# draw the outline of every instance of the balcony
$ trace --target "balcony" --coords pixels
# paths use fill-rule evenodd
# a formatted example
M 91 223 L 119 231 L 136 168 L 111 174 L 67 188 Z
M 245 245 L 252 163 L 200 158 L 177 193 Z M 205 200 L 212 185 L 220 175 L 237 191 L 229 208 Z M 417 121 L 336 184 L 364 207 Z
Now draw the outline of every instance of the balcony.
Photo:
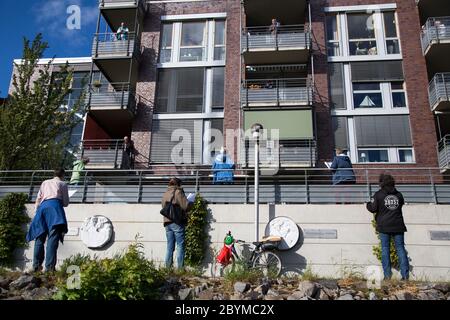
M 112 30 L 117 30 L 122 22 L 129 27 L 131 31 L 136 31 L 133 29 L 136 24 L 136 17 L 140 20 L 142 20 L 145 2 L 147 2 L 143 0 L 99 0 L 99 8 L 102 15 Z
M 136 112 L 137 101 L 134 88 L 133 88 L 127 83 L 113 83 L 104 88 L 103 87 L 97 88 L 91 85 L 86 96 L 86 104 L 89 112 L 103 128 L 109 129 L 110 132 L 121 132 L 130 127 L 133 118 Z
M 441 170 L 441 172 L 444 172 L 450 169 L 450 135 L 446 135 L 445 137 L 438 142 L 438 148 L 439 166 Z
M 450 62 L 448 58 L 450 55 L 450 17 L 434 17 L 428 19 L 422 28 L 421 39 L 422 50 L 431 68 L 431 73 L 442 71 L 450 71 Z
M 83 140 L 81 147 L 81 157 L 88 157 L 90 161 L 86 166 L 86 169 L 116 169 L 120 168 L 123 160 L 123 140 Z
M 242 35 L 241 41 L 242 51 L 246 64 L 282 63 L 300 63 L 307 62 L 309 57 L 309 52 L 311 40 L 309 31 L 302 25 L 292 25 L 278 27 L 276 32 L 271 32 L 270 27 L 258 27 L 246 28 Z
M 100 70 L 110 82 L 126 82 L 131 80 L 129 78 L 131 67 L 133 70 L 132 74 L 136 76 L 138 63 L 136 61 L 140 53 L 140 38 L 134 33 L 127 34 L 122 40 L 118 40 L 115 33 L 99 33 L 94 36 L 92 51 L 93 60 Z
M 136 110 L 136 100 L 134 91 L 128 83 L 112 83 L 114 84 L 109 84 L 107 88 L 97 88 L 92 84 L 86 97 L 88 106 L 91 111 L 100 111 L 127 110 L 133 114 L 134 114 Z
M 244 7 L 246 18 L 246 26 L 262 26 L 270 24 L 272 18 L 277 18 L 284 25 L 288 25 L 301 24 L 305 22 L 305 17 L 307 13 L 307 0 L 243 0 Z
M 429 89 L 428 87 L 429 95 L 429 99 L 431 110 L 440 112 L 443 111 L 450 111 L 450 73 L 437 73 L 433 78 L 429 84 Z
M 308 78 L 292 78 L 290 79 L 275 79 L 253 80 L 246 80 L 244 83 L 241 94 L 241 105 L 245 108 L 282 106 L 286 107 L 291 106 L 311 106 L 313 97 L 311 82 Z
M 312 140 L 287 141 L 269 141 L 266 143 L 262 142 L 260 148 L 260 161 L 262 167 L 279 168 L 306 167 L 315 167 L 317 160 L 317 148 L 315 140 L 311 139 Z M 254 159 L 254 141 L 248 141 L 244 151 L 245 152 L 242 164 L 246 167 L 254 167 L 255 160 Z
M 419 11 L 421 22 L 421 24 L 424 24 L 428 18 L 433 17 L 450 15 L 450 8 L 448 0 L 416 0 Z

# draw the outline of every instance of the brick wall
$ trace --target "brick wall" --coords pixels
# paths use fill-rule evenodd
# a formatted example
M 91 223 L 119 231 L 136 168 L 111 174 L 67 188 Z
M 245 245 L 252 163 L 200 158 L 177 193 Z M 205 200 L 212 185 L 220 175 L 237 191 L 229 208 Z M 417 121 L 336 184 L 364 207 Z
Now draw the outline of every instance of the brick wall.
M 142 37 L 142 56 L 139 71 L 139 78 L 137 86 L 137 94 L 143 97 L 138 107 L 138 113 L 133 123 L 132 138 L 138 151 L 143 155 L 138 157 L 137 162 L 146 167 L 150 155 L 153 108 L 155 100 L 157 71 L 156 67 L 159 48 L 159 44 L 161 21 L 160 16 L 165 15 L 193 14 L 227 12 L 227 61 L 225 79 L 225 111 L 224 128 L 239 128 L 239 78 L 240 54 L 240 23 L 239 19 L 240 9 L 240 0 L 219 0 L 190 3 L 181 3 L 150 5 L 150 11 L 145 15 Z
M 416 158 L 416 167 L 437 167 L 436 136 L 434 118 L 428 103 L 428 83 L 425 59 L 422 54 L 420 43 L 420 22 L 417 8 L 414 0 L 319 0 L 311 2 L 312 10 L 312 24 L 314 48 L 314 61 L 317 104 L 316 108 L 319 161 L 332 158 L 333 152 L 333 134 L 330 121 L 330 108 L 328 98 L 326 44 L 325 40 L 324 19 L 323 7 L 359 5 L 372 4 L 397 3 L 397 10 L 403 61 L 404 74 L 409 105 L 412 140 Z

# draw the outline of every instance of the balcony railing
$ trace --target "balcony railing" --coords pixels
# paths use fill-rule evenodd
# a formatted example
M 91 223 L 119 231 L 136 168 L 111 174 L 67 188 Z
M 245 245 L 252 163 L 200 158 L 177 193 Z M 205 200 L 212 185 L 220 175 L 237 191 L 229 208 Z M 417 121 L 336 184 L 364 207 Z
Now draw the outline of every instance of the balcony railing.
M 444 108 L 441 104 L 450 104 L 450 73 L 437 73 L 433 78 L 429 84 L 429 89 L 428 87 L 429 94 L 429 98 L 430 106 L 432 111 L 439 111 Z
M 394 168 L 386 166 L 373 168 L 354 168 L 357 184 L 332 186 L 332 171 L 327 169 L 286 169 L 284 175 L 276 175 L 272 169 L 261 168 L 260 183 L 260 203 L 275 204 L 333 204 L 340 202 L 363 204 L 367 202 L 379 188 L 378 181 L 380 173 L 388 173 L 393 175 L 396 181 L 396 187 L 403 195 L 407 204 L 419 203 L 450 204 L 450 185 L 447 181 L 450 175 L 440 173 L 439 168 L 416 168 L 406 167 Z M 167 183 L 170 177 L 176 176 L 182 179 L 185 193 L 198 192 L 210 203 L 225 204 L 245 204 L 254 202 L 254 169 L 236 169 L 233 185 L 214 185 L 211 169 L 155 167 L 150 170 L 86 170 L 81 173 L 80 185 L 70 187 L 70 203 L 131 203 L 160 204 L 162 195 L 167 189 Z M 35 201 L 41 182 L 52 177 L 53 171 L 0 171 L 0 199 L 13 192 L 28 194 L 28 200 L 31 204 Z M 66 173 L 67 180 L 72 175 L 70 171 Z
M 269 27 L 251 27 L 244 29 L 242 36 L 242 48 L 243 52 L 248 51 L 280 50 L 306 49 L 310 49 L 310 34 L 303 25 L 290 25 L 288 26 L 281 26 L 274 30 Z
M 450 169 L 450 135 L 447 135 L 438 142 L 439 167 L 443 170 L 447 170 Z
M 315 167 L 317 159 L 317 148 L 315 140 L 303 140 L 299 141 L 280 141 L 282 142 L 268 141 L 260 145 L 260 162 L 263 167 Z M 255 160 L 254 157 L 254 141 L 248 141 L 247 145 L 243 148 L 242 152 L 244 152 L 244 158 L 241 158 L 244 166 L 249 167 L 254 167 Z
M 81 147 L 81 157 L 86 157 L 90 160 L 87 168 L 115 169 L 120 168 L 123 160 L 123 140 L 83 140 Z
M 134 32 L 127 33 L 129 34 L 119 36 L 115 33 L 101 33 L 95 34 L 93 42 L 92 56 L 95 58 L 107 58 L 114 57 L 112 58 L 123 57 L 130 57 L 139 52 L 139 48 L 140 40 Z
M 243 85 L 241 97 L 241 102 L 244 107 L 262 106 L 281 106 L 310 105 L 312 102 L 312 88 L 310 79 L 306 78 L 295 78 L 291 79 L 274 79 L 252 80 L 246 80 Z
M 127 6 L 134 7 L 138 6 L 139 4 L 145 2 L 142 0 L 99 0 L 99 5 L 101 8 L 108 7 L 116 7 L 118 6 L 123 7 Z
M 443 41 L 450 42 L 450 17 L 432 17 L 427 20 L 425 24 L 422 28 L 421 39 L 422 49 L 424 54 L 426 54 L 428 50 L 433 44 L 437 44 Z
M 86 96 L 87 104 L 90 110 L 127 110 L 134 114 L 136 110 L 136 103 L 135 90 L 131 87 L 129 83 L 111 83 L 106 88 L 100 87 L 95 87 L 95 85 L 90 85 L 88 92 Z

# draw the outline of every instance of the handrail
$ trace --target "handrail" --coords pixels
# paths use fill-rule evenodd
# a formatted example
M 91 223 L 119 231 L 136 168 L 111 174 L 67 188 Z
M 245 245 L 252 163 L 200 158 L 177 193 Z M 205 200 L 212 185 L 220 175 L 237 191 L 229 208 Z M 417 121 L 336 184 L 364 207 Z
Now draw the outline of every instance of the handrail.
M 443 73 L 436 73 L 430 82 L 428 87 L 429 97 L 430 108 L 434 111 L 438 102 L 443 100 L 446 101 L 450 101 L 450 72 L 445 72 Z
M 301 33 L 308 32 L 308 27 L 304 25 L 300 24 L 301 25 L 285 25 L 279 26 L 274 29 L 277 33 L 292 33 L 290 32 Z M 250 33 L 250 35 L 254 34 L 258 35 L 267 34 L 274 34 L 273 30 L 271 30 L 271 26 L 258 26 L 256 27 L 248 27 L 243 29 L 244 34 L 245 33 Z
M 424 25 L 422 26 L 421 41 L 422 48 L 424 55 L 429 47 L 434 41 L 438 43 L 442 40 L 450 40 L 450 17 L 445 16 L 443 17 L 432 17 L 428 18 Z
M 335 203 L 337 197 L 346 197 L 349 203 L 365 203 L 377 189 L 379 173 L 391 173 L 397 181 L 397 188 L 403 193 L 407 203 L 423 203 L 450 204 L 450 185 L 447 181 L 449 177 L 440 173 L 440 168 L 389 168 L 385 166 L 370 168 L 354 168 L 357 183 L 353 185 L 331 186 L 331 180 L 332 170 L 315 168 L 285 170 L 286 175 L 268 175 L 272 169 L 261 168 L 260 182 L 261 186 L 262 203 Z M 235 176 L 233 185 L 213 185 L 212 178 L 214 171 L 209 168 L 186 169 L 161 167 L 155 166 L 151 169 L 139 170 L 86 170 L 81 173 L 82 185 L 69 187 L 78 192 L 71 199 L 71 203 L 116 202 L 139 203 L 159 203 L 161 197 L 167 186 L 168 179 L 173 176 L 179 176 L 183 181 L 183 185 L 189 193 L 197 190 L 204 195 L 207 200 L 216 203 L 248 203 L 252 201 L 252 189 L 254 177 L 254 170 L 238 168 L 234 170 Z M 11 192 L 22 192 L 28 194 L 30 203 L 35 199 L 40 183 L 44 180 L 52 177 L 53 172 L 48 170 L 14 170 L 12 171 L 0 171 L 0 198 Z M 72 171 L 67 171 L 66 177 L 70 177 Z

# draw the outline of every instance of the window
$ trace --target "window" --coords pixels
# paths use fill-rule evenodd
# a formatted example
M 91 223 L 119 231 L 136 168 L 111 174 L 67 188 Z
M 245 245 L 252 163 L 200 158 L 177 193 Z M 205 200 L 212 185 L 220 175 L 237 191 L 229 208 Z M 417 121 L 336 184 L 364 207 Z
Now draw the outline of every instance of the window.
M 328 57 L 347 56 L 354 57 L 357 61 L 356 56 L 380 56 L 399 55 L 401 51 L 396 15 L 396 11 L 382 10 L 370 13 L 363 9 L 360 11 L 355 11 L 334 13 L 330 13 L 326 18 L 327 53 Z
M 336 15 L 330 15 L 326 17 L 326 21 L 327 43 L 327 52 L 328 56 L 339 56 L 340 54 L 340 40 L 339 33 L 338 16 Z
M 172 51 L 172 41 L 173 29 L 173 25 L 172 23 L 162 24 L 161 48 L 160 51 L 160 63 L 170 62 L 172 58 L 171 59 Z
M 399 41 L 397 34 L 397 25 L 395 12 L 391 11 L 393 12 L 383 12 L 384 27 L 386 43 L 386 46 L 387 54 L 399 54 L 400 52 Z
M 382 94 L 380 87 L 380 83 L 353 83 L 353 91 L 354 107 L 355 109 L 360 108 L 383 108 Z
M 164 68 L 159 70 L 158 79 L 158 86 L 156 102 L 156 113 L 200 113 L 207 112 L 207 109 L 211 107 L 212 111 L 222 111 L 224 106 L 224 67 L 205 68 L 198 67 L 194 68 Z M 211 99 L 210 105 L 206 105 L 207 83 L 211 83 L 209 94 Z
M 225 68 L 223 67 L 217 67 L 212 69 L 213 71 L 212 97 L 212 107 L 213 111 L 219 111 L 223 109 L 224 107 L 224 92 L 225 82 L 224 84 L 225 76 Z
M 358 162 L 364 163 L 367 162 L 389 162 L 388 150 L 386 149 L 358 149 Z
M 345 85 L 344 64 L 342 63 L 330 63 L 328 66 L 329 83 L 330 93 L 330 103 L 332 109 L 347 109 L 346 103 L 345 96 Z
M 180 61 L 204 61 L 206 57 L 206 38 L 207 34 L 206 29 L 206 22 L 183 22 L 182 25 L 181 41 L 180 50 Z
M 352 13 L 347 15 L 348 32 L 349 44 L 349 49 L 350 55 L 377 55 L 377 47 L 373 14 L 359 13 Z
M 204 98 L 204 88 L 205 68 L 180 68 L 178 69 L 160 69 L 159 74 L 158 91 L 156 109 L 156 113 L 173 113 L 177 112 L 198 113 L 203 112 Z
M 223 144 L 222 134 L 223 132 L 223 119 L 169 119 L 167 120 L 154 120 L 152 130 L 151 157 L 151 162 L 156 163 L 195 164 L 203 164 L 210 163 L 212 158 L 220 149 Z M 215 130 L 206 130 L 208 128 Z
M 398 152 L 399 162 L 404 163 L 410 163 L 414 162 L 413 153 L 412 149 L 399 149 Z
M 225 60 L 225 21 L 216 21 L 215 26 L 214 47 L 214 60 Z
M 392 106 L 395 108 L 402 108 L 407 107 L 405 92 L 404 87 L 404 83 L 402 82 L 392 82 L 391 84 L 392 102 Z
M 160 46 L 159 63 L 175 63 L 179 62 L 183 63 L 190 62 L 224 61 L 226 54 L 226 31 L 225 20 L 196 20 L 194 21 L 187 21 L 163 23 L 161 31 L 160 42 Z

